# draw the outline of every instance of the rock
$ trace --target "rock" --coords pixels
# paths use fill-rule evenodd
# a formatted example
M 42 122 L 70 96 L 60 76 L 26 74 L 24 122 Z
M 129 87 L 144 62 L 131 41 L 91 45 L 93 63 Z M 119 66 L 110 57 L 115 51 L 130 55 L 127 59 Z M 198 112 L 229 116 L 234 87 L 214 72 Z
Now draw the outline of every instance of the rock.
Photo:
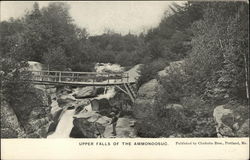
M 43 126 L 40 128 L 39 129 L 37 132 L 40 137 L 43 138 L 47 138 L 49 128 L 50 124 L 49 122 L 48 124 Z
M 75 109 L 75 106 L 71 106 L 67 108 L 67 110 L 71 110 Z
M 75 114 L 77 114 L 81 112 L 84 108 L 84 106 L 78 106 L 75 110 Z
M 60 95 L 66 95 L 72 93 L 72 88 L 69 86 L 64 86 L 62 87 L 57 87 L 56 90 L 56 94 L 58 98 Z
M 85 136 L 83 137 L 90 138 L 96 138 L 102 136 L 105 130 L 105 126 L 109 124 L 108 123 L 112 120 L 110 118 L 103 116 L 93 111 L 92 112 L 88 112 L 82 113 L 79 114 L 74 116 L 74 118 L 73 123 L 76 128 L 81 131 L 81 133 Z
M 109 100 L 102 98 L 104 99 L 95 99 L 91 101 L 92 110 L 95 111 L 96 111 L 102 115 L 109 116 L 110 112 L 111 114 L 112 107 L 109 102 Z
M 49 126 L 48 130 L 48 134 L 53 133 L 56 129 L 58 123 L 52 122 Z
M 15 130 L 11 128 L 3 128 L 1 125 L 1 138 L 18 138 L 18 132 Z
M 216 130 L 218 134 L 220 128 L 223 124 L 222 120 L 223 116 L 230 114 L 232 114 L 232 110 L 228 109 L 226 109 L 225 110 L 224 105 L 219 105 L 221 106 L 217 106 L 214 110 L 213 112 L 213 116 L 215 120 L 215 121 L 217 124 Z
M 99 101 L 98 99 L 99 105 L 99 113 L 102 115 L 109 116 L 110 112 L 111 114 L 112 107 L 107 99 L 100 99 Z
M 169 138 L 181 138 L 185 137 L 185 136 L 179 133 L 175 133 L 175 134 L 169 136 Z
M 10 136 L 9 138 L 19 137 L 21 136 L 16 136 L 16 132 L 19 135 L 23 134 L 23 129 L 20 125 L 20 123 L 14 111 L 10 105 L 4 100 L 1 103 L 1 128 L 5 128 L 4 129 L 2 133 L 4 137 L 8 138 L 8 135 Z M 13 131 L 13 134 L 8 134 L 12 131 Z
M 23 99 L 22 103 L 18 104 L 18 106 L 15 106 L 15 112 L 18 113 L 18 118 L 20 123 L 24 128 L 25 132 L 27 135 L 27 137 L 46 137 L 50 122 L 52 122 L 51 116 L 50 113 L 51 108 L 50 103 L 50 97 L 47 95 L 46 90 L 34 88 L 31 92 L 25 94 L 25 96 Z
M 31 129 L 31 133 L 33 131 L 37 131 L 42 127 L 46 125 L 50 126 L 49 125 L 48 122 L 49 124 L 49 118 L 46 117 L 44 118 L 33 120 L 32 118 L 28 123 L 30 126 L 32 130 Z
M 89 86 L 87 87 L 77 88 L 74 92 L 73 96 L 77 99 L 90 98 L 94 97 L 96 96 L 95 89 L 93 86 Z
M 234 137 L 235 135 L 232 129 L 229 127 L 225 125 L 224 125 L 220 127 L 219 130 L 219 135 L 220 133 L 222 137 Z
M 239 129 L 239 125 L 240 124 L 237 123 L 233 124 L 233 128 L 234 130 L 238 130 Z
M 247 119 L 241 126 L 239 130 L 237 132 L 237 136 L 242 137 L 249 137 L 249 119 Z
M 100 88 L 96 88 L 96 93 L 95 94 L 97 95 L 104 94 L 104 90 L 106 90 L 102 87 Z
M 40 135 L 36 133 L 32 133 L 27 136 L 29 138 L 40 138 Z
M 182 111 L 184 109 L 182 105 L 178 104 L 168 104 L 167 107 L 166 105 L 164 109 L 172 109 L 178 111 Z
M 58 122 L 60 119 L 60 117 L 62 113 L 63 109 L 58 107 L 58 109 L 53 111 L 51 114 L 52 116 L 53 121 Z
M 73 103 L 72 104 L 76 109 L 75 110 L 75 114 L 77 114 L 82 111 L 85 107 L 86 106 L 90 104 L 90 100 L 86 99 L 78 99 Z
M 46 111 L 42 108 L 40 107 L 36 107 L 34 108 L 33 108 L 29 116 L 29 119 L 35 120 L 40 118 L 41 116 L 46 115 Z
M 95 111 L 99 111 L 99 100 L 95 99 L 94 98 L 91 102 L 92 110 Z
M 152 116 L 154 113 L 155 104 L 155 100 L 157 93 L 159 85 L 158 81 L 155 79 L 154 79 L 150 81 L 141 86 L 138 91 L 137 97 L 135 101 L 135 103 L 133 109 L 133 113 L 134 117 L 139 118 L 144 118 L 150 116 Z
M 75 101 L 76 100 L 71 97 L 64 95 L 65 96 L 61 96 L 57 99 L 58 105 L 59 107 L 63 108 L 67 108 L 73 105 L 73 101 L 74 103 Z
M 90 100 L 88 99 L 78 99 L 72 104 L 76 107 L 81 106 L 85 106 L 90 104 Z
M 217 132 L 219 136 L 224 137 L 231 137 L 236 136 L 234 131 L 238 128 L 235 116 L 236 114 L 238 117 L 238 114 L 234 113 L 234 111 L 225 107 L 228 107 L 225 105 L 221 105 L 219 106 L 218 106 L 214 109 L 213 116 L 215 120 L 216 124 L 217 122 L 216 128 L 216 132 Z
M 70 137 L 75 138 L 86 138 L 78 128 L 74 126 L 71 131 L 70 133 Z

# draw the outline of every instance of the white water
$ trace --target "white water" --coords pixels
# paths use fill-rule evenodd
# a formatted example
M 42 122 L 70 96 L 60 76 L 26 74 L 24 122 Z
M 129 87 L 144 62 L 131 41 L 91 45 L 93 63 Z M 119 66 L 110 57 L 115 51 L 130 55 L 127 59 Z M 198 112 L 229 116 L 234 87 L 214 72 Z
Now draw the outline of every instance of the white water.
M 108 100 L 113 97 L 115 96 L 116 92 L 115 91 L 115 87 L 107 87 L 107 92 L 101 95 L 98 95 L 98 97 L 92 99 L 99 99 L 97 100 L 102 99 L 108 99 Z
M 56 128 L 55 132 L 47 137 L 48 138 L 69 138 L 70 133 L 73 127 L 73 116 L 75 112 L 75 110 L 71 109 L 73 110 L 66 110 L 63 114 Z
M 29 66 L 28 69 L 34 71 L 41 71 L 43 68 L 42 64 L 38 62 L 32 61 L 28 61 Z
M 124 71 L 124 67 L 122 67 L 118 64 L 104 63 L 96 63 L 95 68 L 96 72 L 100 73 L 109 72 L 120 72 Z

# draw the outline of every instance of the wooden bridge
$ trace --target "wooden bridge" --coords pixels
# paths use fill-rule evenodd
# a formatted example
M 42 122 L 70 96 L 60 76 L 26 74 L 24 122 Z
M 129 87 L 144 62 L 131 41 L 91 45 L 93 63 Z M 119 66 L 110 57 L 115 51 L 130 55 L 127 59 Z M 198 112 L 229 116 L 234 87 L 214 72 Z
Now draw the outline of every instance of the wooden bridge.
M 82 72 L 60 71 L 52 71 L 42 70 L 40 71 L 29 71 L 32 75 L 30 79 L 24 79 L 30 81 L 34 84 L 41 85 L 59 85 L 80 86 L 114 86 L 116 87 L 125 93 L 131 98 L 132 102 L 134 102 L 136 95 L 135 90 L 131 84 L 137 83 L 135 81 L 130 79 L 129 75 L 130 74 L 126 72 L 118 73 L 109 73 L 87 72 Z

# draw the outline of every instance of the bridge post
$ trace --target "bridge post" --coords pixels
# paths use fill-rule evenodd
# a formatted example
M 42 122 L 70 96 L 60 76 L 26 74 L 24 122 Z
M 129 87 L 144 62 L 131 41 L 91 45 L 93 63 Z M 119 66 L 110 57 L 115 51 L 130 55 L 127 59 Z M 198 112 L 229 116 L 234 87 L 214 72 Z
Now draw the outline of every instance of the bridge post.
M 97 74 L 94 74 L 93 79 L 93 85 L 95 83 L 96 75 Z
M 48 70 L 47 75 L 47 81 L 49 81 L 49 77 L 50 73 Z
M 77 73 L 76 81 L 80 80 L 79 79 L 79 73 Z
M 72 73 L 72 82 L 74 82 L 74 73 Z
M 59 82 L 61 82 L 61 72 L 59 72 Z
M 108 85 L 109 83 L 109 73 L 108 75 Z
M 39 72 L 39 74 L 41 77 L 41 81 L 45 80 L 44 79 L 44 74 L 41 72 Z

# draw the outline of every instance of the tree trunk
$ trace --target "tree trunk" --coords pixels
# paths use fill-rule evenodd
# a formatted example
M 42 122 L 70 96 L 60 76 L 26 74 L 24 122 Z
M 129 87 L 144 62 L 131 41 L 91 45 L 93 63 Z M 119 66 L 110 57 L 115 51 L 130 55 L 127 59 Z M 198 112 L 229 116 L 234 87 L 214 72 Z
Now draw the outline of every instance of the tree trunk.
M 249 62 L 247 60 L 249 59 L 247 57 L 249 56 L 245 55 L 244 56 L 244 61 L 245 65 L 244 63 L 245 73 L 245 79 L 246 93 L 247 99 L 249 102 L 249 83 L 248 85 L 249 81 Z

